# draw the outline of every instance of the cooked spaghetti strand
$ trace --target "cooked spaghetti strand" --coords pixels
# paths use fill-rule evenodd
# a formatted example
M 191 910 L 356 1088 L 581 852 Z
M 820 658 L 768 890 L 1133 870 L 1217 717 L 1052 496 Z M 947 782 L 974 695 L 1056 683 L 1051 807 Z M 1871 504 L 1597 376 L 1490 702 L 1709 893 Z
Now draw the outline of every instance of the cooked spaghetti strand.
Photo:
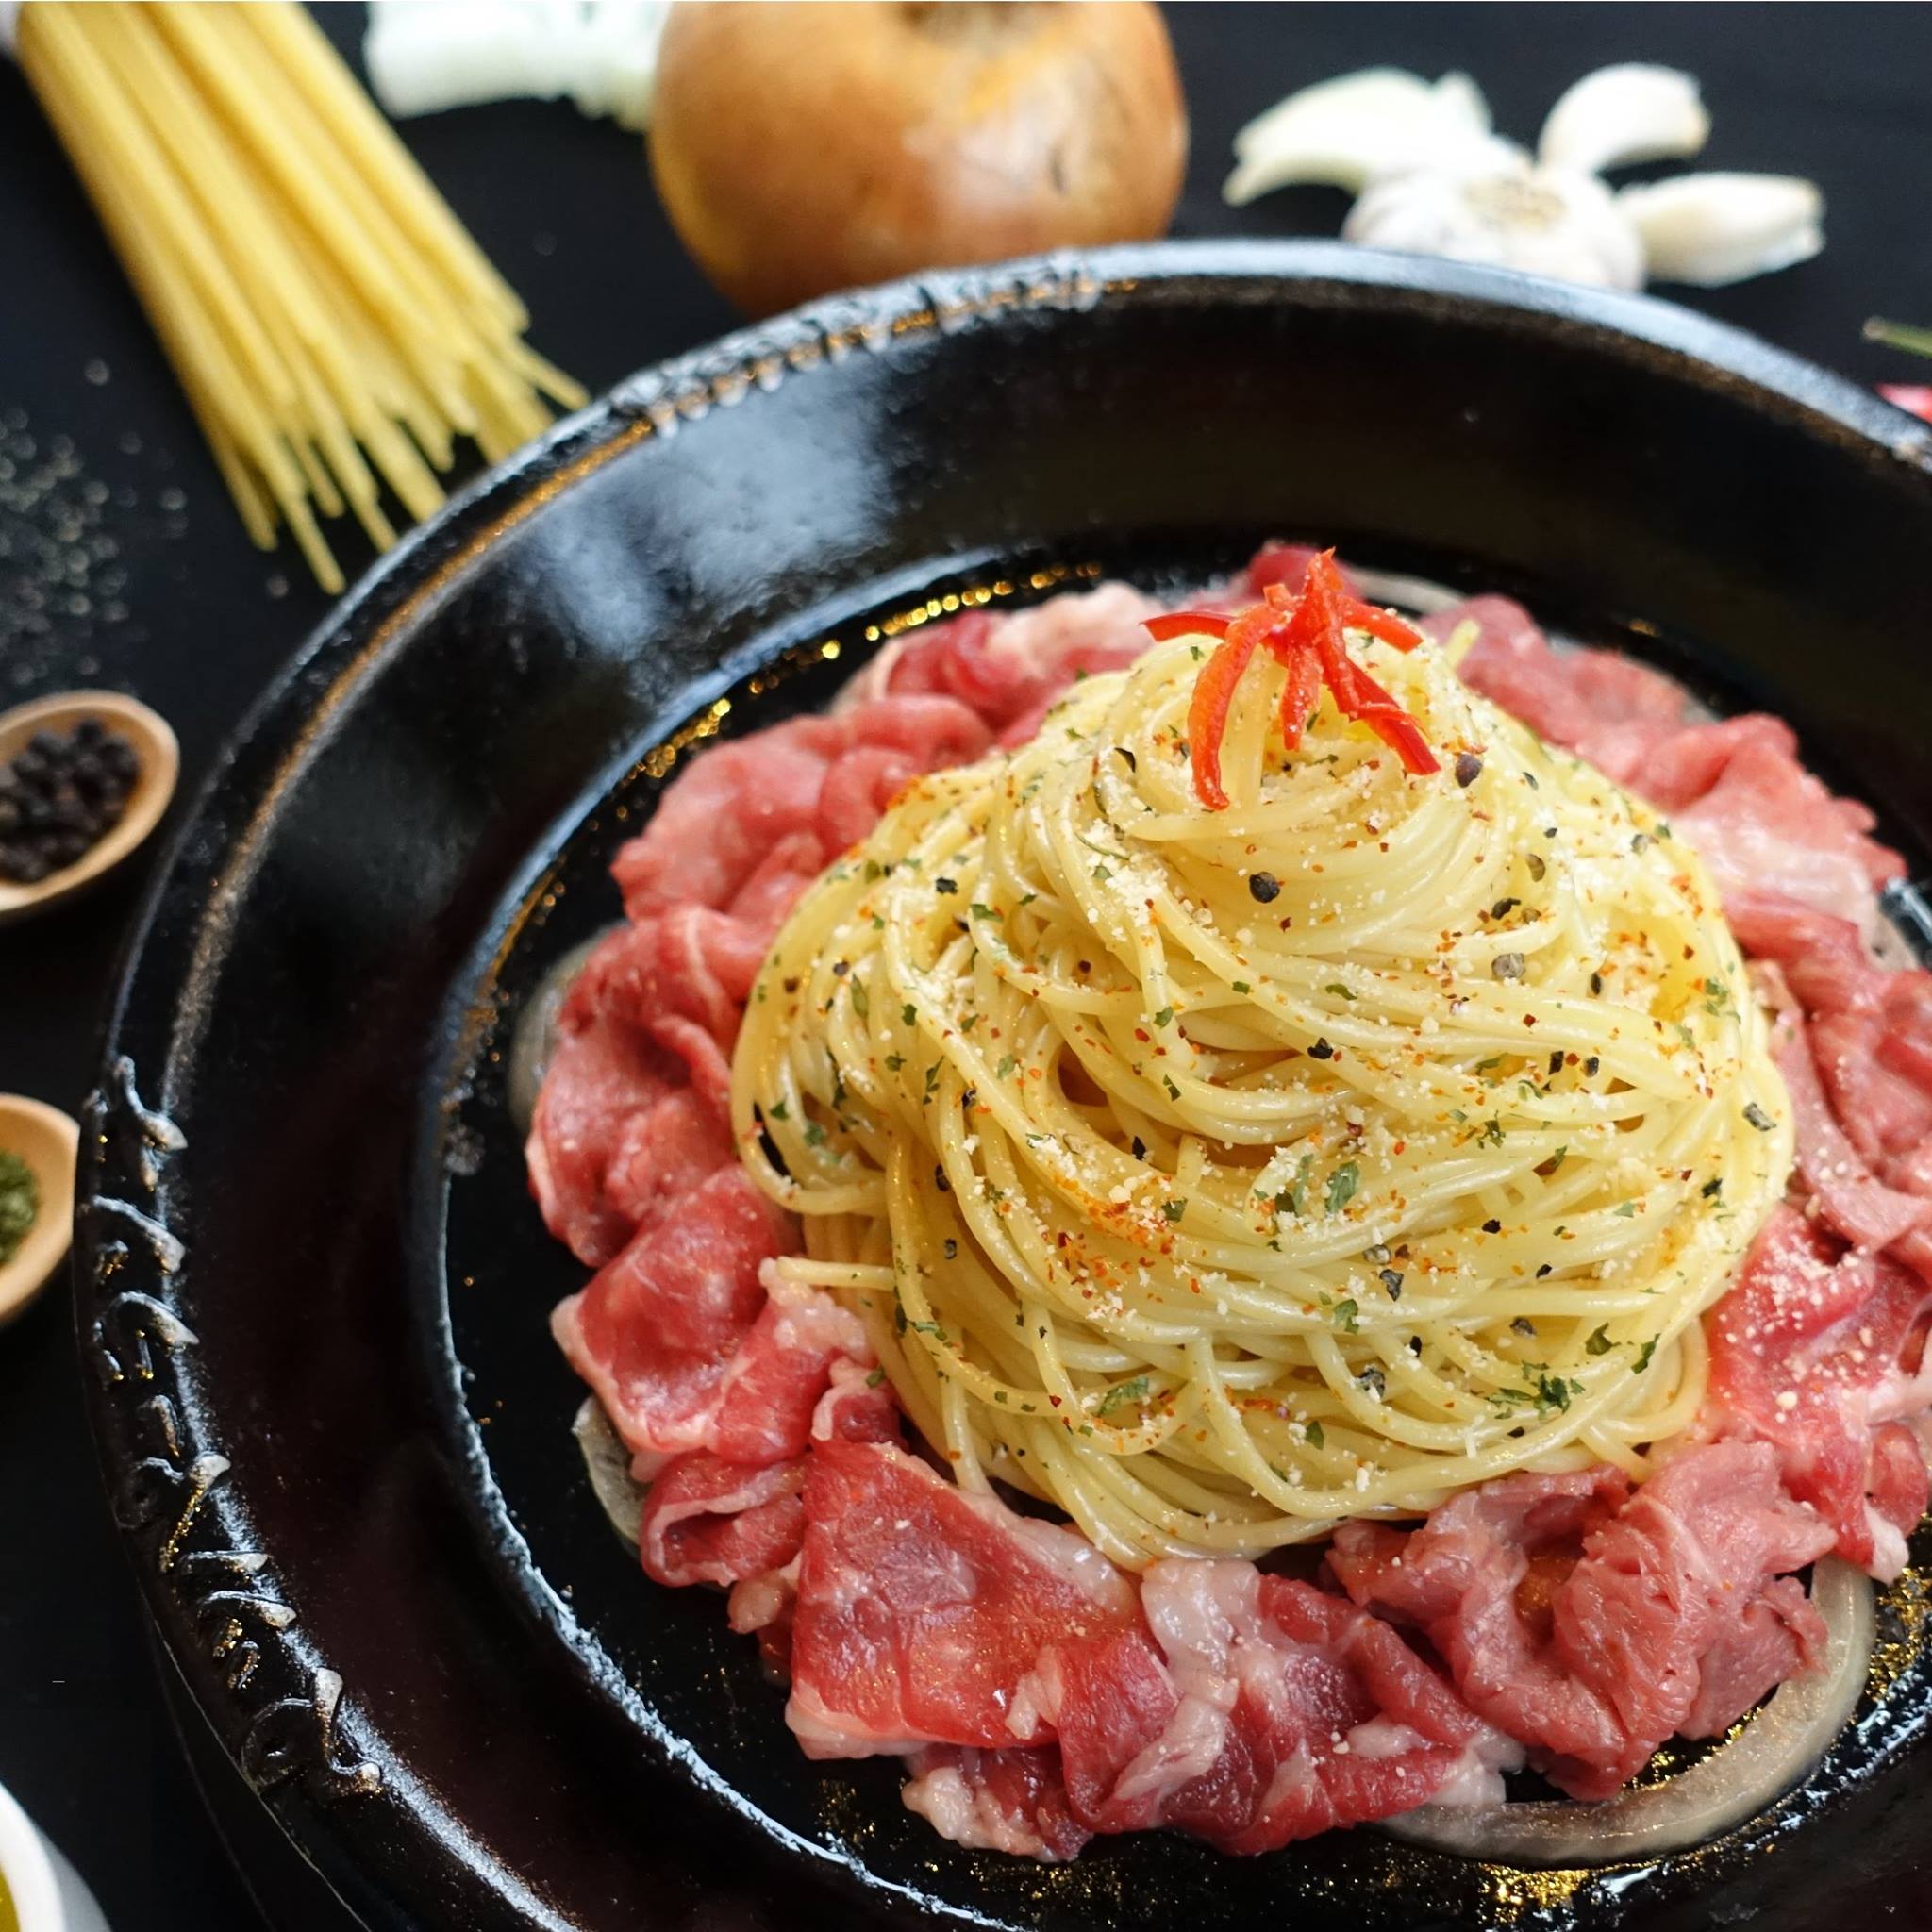
M 1401 653 L 1358 627 L 1349 648 L 1441 753 L 1445 769 L 1420 773 L 1324 695 L 1291 753 L 1278 724 L 1287 668 L 1257 655 L 1216 722 L 1221 809 L 1196 798 L 1188 727 L 1211 636 L 1170 636 L 1130 670 L 1087 679 L 1020 749 L 916 782 L 792 912 L 755 990 L 734 1058 L 734 1123 L 753 1177 L 804 1221 L 808 1259 L 790 1264 L 859 1310 L 912 1420 L 969 1484 L 997 1477 L 1056 1503 L 1106 1552 L 1129 1564 L 1183 1552 L 1247 1555 L 1324 1535 L 1338 1518 L 1424 1511 L 1448 1493 L 1520 1467 L 1645 1466 L 1645 1451 L 1696 1411 L 1707 1370 L 1699 1323 L 1780 1193 L 1791 1162 L 1790 1111 L 1741 962 L 1701 863 L 1645 807 L 1467 690 L 1438 644 Z

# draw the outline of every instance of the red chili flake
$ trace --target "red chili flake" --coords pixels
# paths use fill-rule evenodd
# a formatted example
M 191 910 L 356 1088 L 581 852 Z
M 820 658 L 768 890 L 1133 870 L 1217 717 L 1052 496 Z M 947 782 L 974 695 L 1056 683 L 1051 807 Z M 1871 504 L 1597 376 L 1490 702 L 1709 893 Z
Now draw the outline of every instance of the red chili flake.
M 1221 640 L 1198 675 L 1189 712 L 1188 741 L 1196 795 L 1208 809 L 1224 809 L 1229 803 L 1222 781 L 1220 754 L 1235 692 L 1256 652 L 1264 645 L 1288 673 L 1278 718 L 1285 746 L 1294 751 L 1324 684 L 1344 715 L 1367 725 L 1397 753 L 1406 770 L 1418 775 L 1440 769 L 1415 720 L 1347 654 L 1344 630 L 1356 626 L 1406 653 L 1424 640 L 1404 621 L 1350 594 L 1329 550 L 1309 558 L 1298 596 L 1280 584 L 1270 584 L 1263 601 L 1233 617 L 1187 611 L 1148 620 L 1145 626 L 1157 641 L 1197 633 Z

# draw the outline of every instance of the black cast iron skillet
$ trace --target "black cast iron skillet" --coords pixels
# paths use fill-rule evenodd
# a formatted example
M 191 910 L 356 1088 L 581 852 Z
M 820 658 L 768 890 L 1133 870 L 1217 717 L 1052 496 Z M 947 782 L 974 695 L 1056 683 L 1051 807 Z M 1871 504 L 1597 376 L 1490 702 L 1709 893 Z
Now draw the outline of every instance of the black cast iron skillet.
M 591 1501 L 566 1431 L 579 1391 L 546 1338 L 546 1311 L 582 1272 L 544 1236 L 525 1192 L 498 1060 L 516 1008 L 550 958 L 617 913 L 602 867 L 650 804 L 688 729 L 734 731 L 823 699 L 877 638 L 931 596 L 986 585 L 1017 601 L 1103 572 L 1178 584 L 1235 562 L 1267 533 L 1323 537 L 1359 561 L 1523 594 L 1547 618 L 1664 661 L 1721 705 L 1774 704 L 1829 778 L 1871 801 L 1920 871 L 1932 845 L 1932 666 L 1923 633 L 1932 535 L 1932 434 L 1832 377 L 1674 308 L 1319 243 L 1154 247 L 930 279 L 827 302 L 633 379 L 451 506 L 353 592 L 250 718 L 202 798 L 143 916 L 110 1028 L 84 1163 L 79 1321 L 105 1474 L 182 1687 L 291 1842 L 367 1926 L 791 1929 L 828 1923 L 1348 1927 L 1852 1927 L 1932 1915 L 1919 1586 L 1888 1596 L 1874 1697 L 1803 1790 L 1718 1846 L 1651 1868 L 1526 1874 L 1407 1850 L 1365 1830 L 1241 1862 L 1171 1836 L 1109 1841 L 1060 1871 L 955 1850 L 899 1809 L 891 1766 L 809 1767 L 715 1596 L 648 1587 Z

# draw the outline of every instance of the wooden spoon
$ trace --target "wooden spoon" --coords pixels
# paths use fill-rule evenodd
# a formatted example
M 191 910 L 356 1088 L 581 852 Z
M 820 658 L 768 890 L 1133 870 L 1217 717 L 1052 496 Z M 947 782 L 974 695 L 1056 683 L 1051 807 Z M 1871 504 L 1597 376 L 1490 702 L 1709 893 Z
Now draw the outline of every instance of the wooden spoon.
M 0 924 L 30 915 L 92 884 L 139 847 L 161 818 L 173 795 L 178 773 L 178 746 L 173 730 L 157 713 L 131 697 L 118 692 L 79 691 L 47 696 L 0 714 L 0 766 L 11 761 L 38 730 L 66 735 L 86 719 L 93 718 L 130 741 L 140 767 L 122 819 L 77 860 L 31 885 L 0 879 Z
M 39 1191 L 39 1206 L 35 1220 L 9 1261 L 0 1266 L 0 1324 L 17 1314 L 34 1299 L 67 1256 L 72 1242 L 75 1174 L 79 1131 L 76 1121 L 50 1105 L 19 1095 L 0 1095 L 0 1150 L 17 1156 L 32 1173 Z

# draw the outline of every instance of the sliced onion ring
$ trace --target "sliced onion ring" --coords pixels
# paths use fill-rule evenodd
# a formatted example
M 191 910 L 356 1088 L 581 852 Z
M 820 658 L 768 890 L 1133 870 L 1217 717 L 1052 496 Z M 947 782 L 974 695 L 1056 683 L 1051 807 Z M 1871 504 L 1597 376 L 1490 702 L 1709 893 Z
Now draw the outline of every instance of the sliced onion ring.
M 1386 1822 L 1382 1828 L 1408 1843 L 1528 1866 L 1577 1866 L 1656 1857 L 1708 1840 L 1767 1807 L 1802 1778 L 1824 1754 L 1851 1716 L 1867 1678 L 1874 1630 L 1874 1594 L 1869 1578 L 1848 1564 L 1828 1557 L 1815 1566 L 1811 1595 L 1828 1628 L 1825 1656 L 1820 1671 L 1783 1685 L 1735 1738 L 1671 1780 L 1600 1803 L 1530 1802 L 1458 1807 L 1431 1805 Z
M 594 1396 L 584 1399 L 574 1420 L 572 1431 L 579 1448 L 591 1489 L 618 1536 L 633 1549 L 638 1545 L 645 1491 L 630 1475 L 630 1455 Z
M 1425 616 L 1462 600 L 1466 593 L 1424 578 L 1348 564 L 1348 576 L 1358 593 L 1375 604 L 1393 607 Z
M 548 970 L 525 1002 L 514 1029 L 508 1057 L 507 1090 L 509 1111 L 520 1131 L 528 1132 L 538 1093 L 555 1045 L 557 1021 L 560 1008 L 590 955 L 610 928 L 606 928 L 561 956 Z

